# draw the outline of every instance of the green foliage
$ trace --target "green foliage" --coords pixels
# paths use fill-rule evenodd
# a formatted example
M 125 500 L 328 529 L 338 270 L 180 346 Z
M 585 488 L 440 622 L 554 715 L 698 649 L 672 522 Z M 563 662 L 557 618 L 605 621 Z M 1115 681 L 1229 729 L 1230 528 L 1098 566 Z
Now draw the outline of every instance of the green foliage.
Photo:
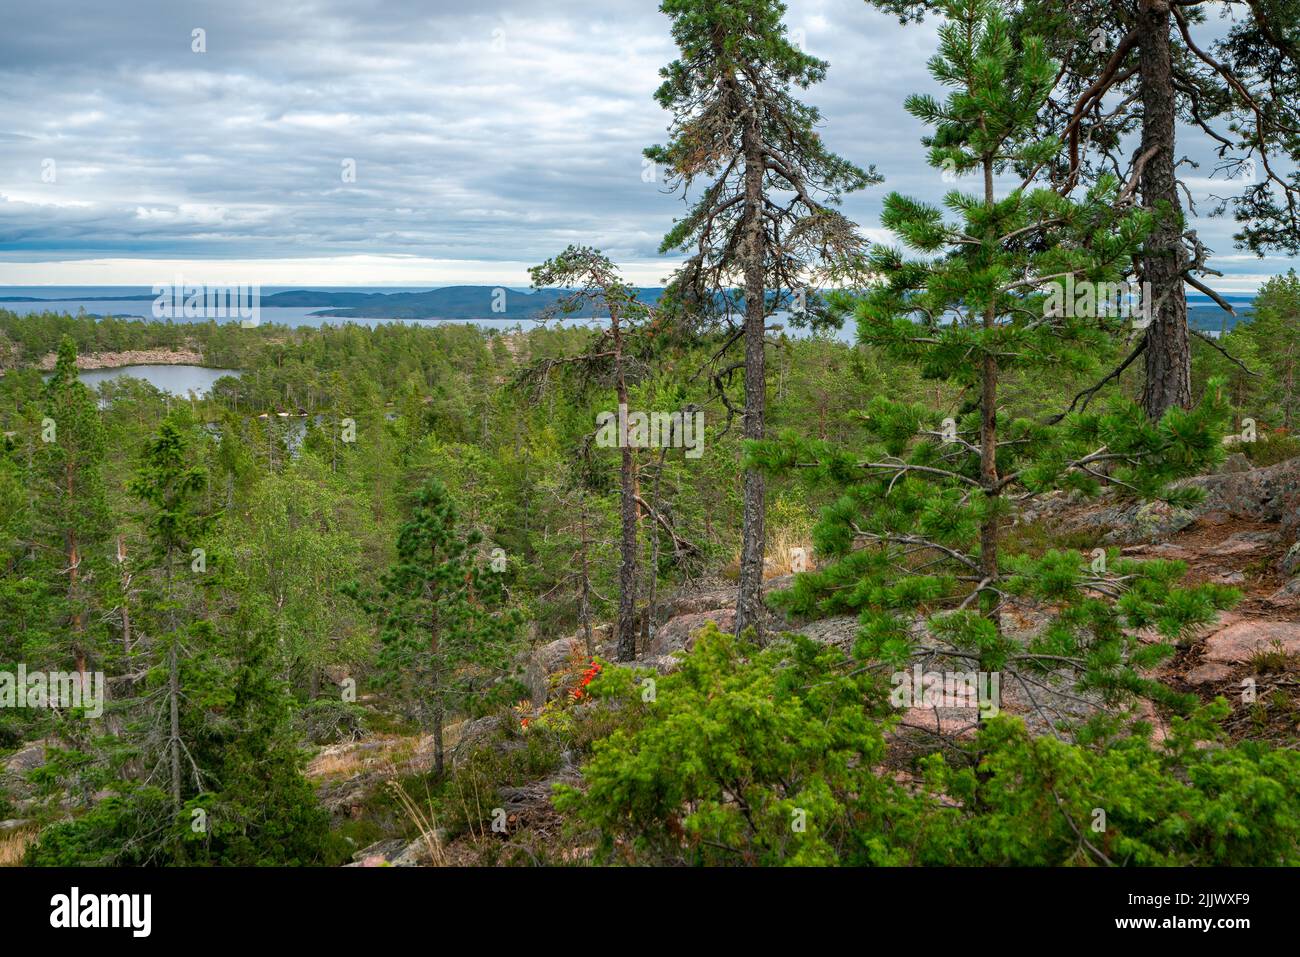
M 1076 745 L 1049 735 L 1030 737 L 1020 719 L 1002 716 L 985 721 L 969 750 L 973 761 L 952 763 L 937 753 L 921 759 L 921 774 L 902 778 L 883 764 L 888 720 L 880 682 L 836 652 L 800 637 L 759 650 L 708 625 L 676 673 L 659 679 L 654 702 L 642 701 L 640 677 L 629 669 L 612 667 L 590 686 L 594 696 L 618 707 L 620 727 L 595 745 L 580 787 L 558 787 L 555 803 L 598 832 L 602 860 L 630 863 L 845 865 L 877 864 L 984 865 L 1273 866 L 1300 863 L 1300 755 L 1254 743 L 1224 746 L 1216 723 L 1230 710 L 1222 701 L 1173 722 L 1170 740 L 1157 745 L 1145 732 L 1121 737 L 1102 727 Z
M 896 194 L 887 197 L 882 221 L 922 258 L 879 246 L 870 255 L 879 281 L 859 298 L 839 296 L 838 304 L 856 313 L 859 342 L 966 397 L 954 409 L 877 394 L 861 413 L 867 440 L 852 450 L 788 430 L 773 439 L 748 444 L 749 460 L 775 474 L 799 474 L 810 486 L 834 493 L 812 535 L 825 564 L 772 601 L 803 617 L 858 611 L 863 621 L 855 654 L 899 665 L 926 647 L 978 662 L 981 671 L 1072 671 L 1082 687 L 1101 689 L 1110 697 L 1137 692 L 1175 700 L 1138 672 L 1173 649 L 1142 647 L 1134 631 L 1156 621 L 1167 638 L 1177 638 L 1235 600 L 1220 588 L 1175 589 L 1165 568 L 1118 562 L 1091 571 L 1076 554 L 1021 555 L 1003 533 L 1033 497 L 1058 490 L 1091 497 L 1108 488 L 1116 501 L 1155 499 L 1188 506 L 1198 493 L 1170 483 L 1212 469 L 1223 458 L 1220 436 L 1230 413 L 1220 382 L 1212 381 L 1195 410 L 1175 409 L 1153 424 L 1135 403 L 1116 397 L 1093 409 L 1077 399 L 1054 416 L 1027 415 L 998 392 L 1004 377 L 1028 372 L 1100 376 L 1096 357 L 1114 354 L 1108 343 L 1125 332 L 1126 321 L 1091 300 L 1075 298 L 1073 289 L 1100 290 L 1121 279 L 1150 225 L 1150 216 L 1122 200 L 1117 182 L 1103 179 L 1078 199 L 1022 186 L 998 198 L 993 173 L 1012 165 L 1033 168 L 1050 160 L 1061 144 L 1036 137 L 1033 125 L 1057 74 L 1041 39 L 1025 33 L 1014 43 L 1010 24 L 997 5 L 985 0 L 951 0 L 930 69 L 952 91 L 943 103 L 926 96 L 910 97 L 907 109 L 935 129 L 927 140 L 932 166 L 984 173 L 982 196 L 950 191 L 942 210 Z M 1049 611 L 1050 620 L 1028 647 L 1003 633 L 1002 613 L 1017 605 Z
M 658 679 L 653 702 L 647 703 L 628 669 L 609 669 L 588 688 L 597 699 L 617 699 L 629 713 L 627 725 L 594 744 L 594 756 L 584 769 L 584 789 L 559 789 L 555 803 L 600 830 L 602 854 L 613 855 L 616 842 L 638 858 L 709 864 L 906 864 L 916 810 L 900 787 L 875 771 L 884 754 L 884 703 L 878 680 L 862 672 L 843 673 L 847 663 L 840 653 L 798 636 L 760 650 L 708 624 L 677 672 Z
M 99 549 L 107 534 L 108 518 L 104 481 L 105 435 L 93 395 L 78 379 L 75 343 L 67 336 L 61 340 L 55 370 L 45 386 L 45 416 L 41 422 L 38 465 L 34 475 L 40 494 L 40 507 L 33 513 L 39 533 L 62 563 L 53 574 L 64 579 L 63 627 L 54 634 L 57 652 L 65 663 L 85 663 L 102 653 L 102 633 L 93 620 L 96 603 L 87 583 L 102 565 Z
M 672 188 L 686 190 L 700 177 L 711 181 L 663 239 L 661 251 L 681 250 L 689 256 L 665 295 L 665 312 L 695 322 L 721 308 L 730 313 L 737 305 L 731 293 L 751 252 L 736 237 L 752 216 L 757 218 L 763 249 L 753 251 L 771 298 L 763 307 L 774 310 L 792 301 L 796 291 L 851 275 L 858 264 L 860 241 L 852 224 L 835 209 L 842 195 L 881 181 L 874 168 L 864 170 L 828 150 L 818 130 L 822 115 L 793 94 L 825 79 L 827 63 L 800 50 L 787 36 L 784 5 L 776 0 L 663 0 L 660 9 L 670 18 L 679 56 L 660 71 L 662 82 L 654 98 L 674 116 L 669 143 L 645 149 L 645 157 L 667 168 Z M 816 294 L 792 305 L 795 322 L 822 327 L 833 320 Z M 746 195 L 750 169 L 761 194 L 761 210 Z M 790 203 L 776 203 L 768 197 L 793 193 Z
M 1300 754 L 1249 742 L 1230 747 L 1218 744 L 1214 722 L 1230 710 L 1221 700 L 1185 722 L 1175 718 L 1171 740 L 1161 747 L 1142 735 L 1104 741 L 1085 748 L 1049 736 L 1031 737 L 1017 719 L 1001 717 L 989 721 L 975 744 L 982 757 L 978 769 L 951 769 L 936 757 L 928 760 L 927 785 L 954 798 L 968 808 L 945 853 L 953 864 L 1048 866 L 1067 864 L 1150 866 L 1274 866 L 1300 863 Z
M 483 709 L 518 697 L 505 677 L 518 642 L 519 613 L 503 608 L 504 590 L 499 578 L 475 553 L 482 538 L 477 531 L 461 531 L 457 510 L 441 483 L 430 479 L 414 494 L 410 519 L 399 528 L 396 562 L 380 577 L 378 593 L 372 599 L 353 589 L 380 621 L 383 646 L 379 661 L 383 679 L 407 705 L 440 739 L 443 717 L 454 708 L 481 714 Z M 441 768 L 441 749 L 436 757 Z
M 313 744 L 325 745 L 354 740 L 366 734 L 366 715 L 364 710 L 355 704 L 332 698 L 322 698 L 310 702 L 304 707 L 300 717 L 306 738 Z
M 43 830 L 39 841 L 28 848 L 25 863 L 29 866 L 135 866 L 164 864 L 168 836 L 180 836 L 180 825 L 170 819 L 170 798 L 156 787 L 136 787 L 104 799 L 82 817 L 72 821 L 55 824 Z

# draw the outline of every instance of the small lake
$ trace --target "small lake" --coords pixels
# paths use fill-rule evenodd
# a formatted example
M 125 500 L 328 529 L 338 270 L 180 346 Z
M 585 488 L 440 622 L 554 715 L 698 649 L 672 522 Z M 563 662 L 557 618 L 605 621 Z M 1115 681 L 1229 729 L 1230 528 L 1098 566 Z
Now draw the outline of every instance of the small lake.
M 192 392 L 199 396 L 205 396 L 214 382 L 224 376 L 240 376 L 240 370 L 212 368 L 191 365 L 173 364 L 140 364 L 109 369 L 79 370 L 79 379 L 92 390 L 97 390 L 101 382 L 127 377 L 145 380 L 160 390 L 183 397 Z

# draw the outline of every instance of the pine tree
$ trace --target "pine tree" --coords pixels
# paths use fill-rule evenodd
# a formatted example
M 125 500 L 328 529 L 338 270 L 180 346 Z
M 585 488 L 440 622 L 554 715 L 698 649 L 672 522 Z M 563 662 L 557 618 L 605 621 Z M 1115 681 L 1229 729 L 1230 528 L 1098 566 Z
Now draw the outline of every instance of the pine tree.
M 766 316 L 786 307 L 814 322 L 823 313 L 818 300 L 806 292 L 855 262 L 859 241 L 853 225 L 834 209 L 841 195 L 879 181 L 873 170 L 863 170 L 827 150 L 817 130 L 820 112 L 794 98 L 793 87 L 805 88 L 824 79 L 828 64 L 799 50 L 789 39 L 782 18 L 786 7 L 774 0 L 664 0 L 660 9 L 670 17 L 680 56 L 660 71 L 663 80 L 654 97 L 674 117 L 669 144 L 646 149 L 645 157 L 667 168 L 671 186 L 686 191 L 701 178 L 707 182 L 700 196 L 664 239 L 660 251 L 684 250 L 689 256 L 670 286 L 668 299 L 692 314 L 723 320 L 729 328 L 743 309 L 743 323 L 727 340 L 744 339 L 744 437 L 762 439 L 766 415 L 765 348 Z M 746 469 L 743 490 L 743 523 L 737 627 L 762 629 L 765 484 L 761 471 Z
M 1212 618 L 1235 597 L 1229 588 L 1178 588 L 1179 563 L 1118 561 L 1113 554 L 1090 567 L 1074 552 L 1009 552 L 1002 531 L 1030 498 L 1058 488 L 1089 495 L 1110 487 L 1117 495 L 1186 503 L 1196 491 L 1168 484 L 1222 459 L 1219 437 L 1227 412 L 1216 383 L 1196 411 L 1172 410 L 1156 425 L 1134 403 L 1116 400 L 1103 412 L 1073 411 L 1036 422 L 999 403 L 1000 378 L 1023 368 L 1090 373 L 1099 344 L 1123 333 L 1129 321 L 1081 300 L 1062 302 L 1063 288 L 1098 289 L 1119 279 L 1152 220 L 1126 200 L 1117 181 L 1104 179 L 1079 202 L 1048 189 L 995 191 L 995 173 L 1014 164 L 1034 166 L 1051 160 L 1062 143 L 1036 137 L 1034 122 L 1058 71 L 1040 38 L 1025 35 L 1014 45 L 1010 24 L 991 0 L 950 0 L 930 72 L 953 92 L 941 103 L 928 96 L 909 96 L 906 108 L 935 130 L 926 140 L 931 166 L 978 175 L 982 190 L 974 195 L 953 190 L 943 202 L 957 222 L 945 221 L 944 210 L 895 194 L 887 197 L 882 222 L 923 258 L 910 258 L 901 250 L 877 246 L 870 261 L 880 280 L 855 304 L 860 342 L 958 387 L 969 399 L 956 414 L 878 396 L 864 418 L 876 441 L 864 456 L 792 434 L 751 446 L 755 462 L 773 470 L 809 469 L 812 479 L 842 490 L 813 533 L 816 547 L 833 560 L 816 573 L 804 574 L 777 601 L 802 615 L 854 609 L 863 613 L 858 655 L 901 663 L 927 647 L 992 673 L 1073 670 L 1081 683 L 1112 693 L 1135 690 L 1169 699 L 1138 670 L 1173 652 L 1169 643 L 1140 644 L 1132 632 L 1153 623 L 1167 639 Z M 1057 609 L 1048 626 L 1024 646 L 1003 631 L 1001 617 L 1021 601 Z M 926 618 L 928 646 L 911 629 L 916 615 Z
M 609 328 L 597 336 L 582 358 L 588 364 L 608 364 L 612 372 L 617 406 L 617 422 L 624 422 L 629 406 L 628 382 L 632 377 L 632 346 L 653 316 L 649 306 L 639 301 L 637 291 L 623 281 L 611 260 L 595 248 L 570 246 L 556 257 L 530 270 L 534 288 L 562 287 L 568 290 L 543 319 L 553 315 L 570 315 L 586 307 L 597 306 L 609 315 Z M 638 566 L 640 512 L 635 451 L 627 434 L 620 434 L 620 532 L 619 597 L 615 631 L 618 660 L 629 661 L 636 657 Z
M 1026 30 L 1044 37 L 1062 65 L 1055 93 L 1040 114 L 1040 129 L 1066 137 L 1069 149 L 1051 163 L 1052 176 L 1062 190 L 1125 167 L 1145 207 L 1157 217 L 1136 261 L 1138 279 L 1150 283 L 1155 314 L 1128 361 L 1144 356 L 1143 407 L 1156 420 L 1171 406 L 1188 407 L 1193 403 L 1186 286 L 1213 298 L 1230 314 L 1234 308 L 1205 283 L 1218 273 L 1206 263 L 1210 253 L 1187 225 L 1176 137 L 1186 130 L 1209 139 L 1218 159 L 1213 173 L 1225 183 L 1209 209 L 1213 215 L 1231 212 L 1240 227 L 1234 238 L 1238 246 L 1255 252 L 1300 250 L 1300 175 L 1293 169 L 1300 150 L 1295 135 L 1300 123 L 1300 45 L 1294 0 L 1238 0 L 1212 5 L 1206 0 L 1129 0 L 1122 2 L 1022 0 L 1007 5 Z M 907 21 L 939 5 L 931 0 L 867 0 Z M 1196 27 L 1205 22 L 1214 7 L 1228 8 L 1231 18 L 1226 34 L 1218 39 L 1197 36 Z M 1128 134 L 1137 127 L 1141 136 L 1135 149 Z
M 329 813 L 319 806 L 311 783 L 304 776 L 300 733 L 293 725 L 294 696 L 279 674 L 280 642 L 273 620 L 263 609 L 243 605 L 204 634 L 210 666 L 188 691 L 205 718 L 195 744 L 195 760 L 210 776 L 209 789 L 190 795 L 181 818 L 190 858 L 200 863 L 247 866 L 256 864 L 299 865 L 319 863 L 328 831 Z M 240 592 L 245 583 L 239 570 L 223 567 L 218 570 L 224 586 Z M 227 566 L 232 556 L 228 553 L 217 555 L 218 566 Z M 194 828 L 194 819 L 205 821 L 205 828 Z

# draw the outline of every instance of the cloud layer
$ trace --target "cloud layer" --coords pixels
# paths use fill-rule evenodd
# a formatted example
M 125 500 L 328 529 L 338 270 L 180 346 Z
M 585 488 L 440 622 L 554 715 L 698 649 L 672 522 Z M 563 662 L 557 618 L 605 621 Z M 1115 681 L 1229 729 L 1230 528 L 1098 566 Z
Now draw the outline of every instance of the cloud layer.
M 519 282 L 523 268 L 576 241 L 603 246 L 639 282 L 656 282 L 672 268 L 656 247 L 683 204 L 645 174 L 640 150 L 663 139 L 668 118 L 651 99 L 659 68 L 674 56 L 667 20 L 652 3 L 627 0 L 483 0 L 474 4 L 421 0 L 224 0 L 220 5 L 134 0 L 126 4 L 51 0 L 9 7 L 0 47 L 0 282 L 136 282 L 173 269 L 162 261 L 222 261 L 252 282 L 286 271 L 268 261 L 291 260 L 297 281 L 438 283 L 473 277 Z M 830 78 L 807 95 L 827 117 L 823 134 L 834 149 L 863 165 L 875 163 L 888 182 L 849 199 L 844 209 L 875 236 L 881 197 L 889 188 L 937 199 L 949 185 L 924 164 L 920 127 L 901 107 L 906 93 L 934 88 L 924 68 L 934 44 L 933 25 L 903 27 L 859 0 L 792 0 L 787 22 L 806 49 L 831 61 Z M 1240 278 L 1284 269 L 1287 261 L 1246 258 L 1220 263 Z M 1201 232 L 1220 253 L 1231 253 L 1230 222 L 1212 221 Z M 198 29 L 207 52 L 194 52 Z

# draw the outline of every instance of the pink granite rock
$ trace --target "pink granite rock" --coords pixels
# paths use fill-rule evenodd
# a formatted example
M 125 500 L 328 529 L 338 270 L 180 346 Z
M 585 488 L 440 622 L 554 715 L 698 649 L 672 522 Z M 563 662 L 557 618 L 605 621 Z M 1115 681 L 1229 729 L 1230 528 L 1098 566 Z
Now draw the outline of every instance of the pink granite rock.
M 1260 620 L 1241 620 L 1211 635 L 1206 641 L 1204 656 L 1206 661 L 1229 663 L 1243 663 L 1258 651 L 1272 649 L 1277 642 L 1287 654 L 1300 654 L 1300 622 Z

